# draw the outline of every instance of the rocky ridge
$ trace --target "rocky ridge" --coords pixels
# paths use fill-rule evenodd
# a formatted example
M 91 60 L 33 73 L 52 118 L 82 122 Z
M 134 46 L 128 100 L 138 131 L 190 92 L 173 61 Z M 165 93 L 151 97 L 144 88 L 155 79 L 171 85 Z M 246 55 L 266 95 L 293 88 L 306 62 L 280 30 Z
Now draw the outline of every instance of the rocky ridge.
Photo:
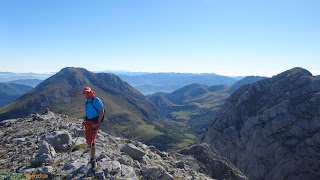
M 82 120 L 69 118 L 65 115 L 57 114 L 48 111 L 42 114 L 32 114 L 25 118 L 10 119 L 0 122 L 0 172 L 8 174 L 46 174 L 51 179 L 128 179 L 132 180 L 137 179 L 161 179 L 165 180 L 176 179 L 247 179 L 243 174 L 224 158 L 220 156 L 218 152 L 205 144 L 196 145 L 178 152 L 176 151 L 164 152 L 160 151 L 153 146 L 148 146 L 139 142 L 112 136 L 106 133 L 99 131 L 96 144 L 96 153 L 99 167 L 94 175 L 88 164 L 89 150 L 83 137 L 84 133 L 81 126 Z
M 232 95 L 221 108 L 213 122 L 209 127 L 201 142 L 208 143 L 212 145 L 221 155 L 227 158 L 250 179 L 272 179 L 276 180 L 288 179 L 292 180 L 299 179 L 320 179 L 320 79 L 313 77 L 311 73 L 304 69 L 300 68 L 294 68 L 273 77 L 259 81 L 251 85 L 247 85 L 243 86 Z

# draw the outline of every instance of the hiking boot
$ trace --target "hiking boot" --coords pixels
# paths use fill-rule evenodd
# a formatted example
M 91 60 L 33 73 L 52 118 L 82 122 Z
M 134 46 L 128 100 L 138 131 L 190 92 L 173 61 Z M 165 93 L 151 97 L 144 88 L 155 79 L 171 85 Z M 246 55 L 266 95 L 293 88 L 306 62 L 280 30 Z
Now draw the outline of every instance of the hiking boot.
M 93 169 L 96 169 L 97 167 L 97 163 L 96 159 L 91 159 L 91 164 Z

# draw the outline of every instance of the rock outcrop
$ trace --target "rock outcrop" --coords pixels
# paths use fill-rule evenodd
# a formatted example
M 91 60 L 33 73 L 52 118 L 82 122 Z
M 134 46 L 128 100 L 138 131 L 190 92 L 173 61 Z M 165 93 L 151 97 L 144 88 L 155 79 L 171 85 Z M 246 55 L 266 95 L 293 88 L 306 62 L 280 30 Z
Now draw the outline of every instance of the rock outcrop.
M 274 179 L 272 180 L 288 179 L 292 180 L 299 179 L 320 179 L 320 79 L 313 77 L 311 73 L 301 68 L 294 68 L 271 78 L 265 79 L 250 85 L 243 86 L 230 97 L 219 111 L 216 117 L 200 141 L 211 144 L 213 148 L 217 149 L 220 154 L 228 159 L 250 179 Z
M 55 114 L 49 111 L 45 112 L 47 113 L 31 115 L 25 118 L 11 119 L 0 122 L 0 172 L 7 174 L 37 174 L 48 175 L 48 179 L 125 179 L 136 180 L 140 179 L 144 180 L 151 179 L 169 180 L 178 179 L 200 179 L 202 180 L 218 178 L 225 179 L 248 179 L 239 171 L 223 158 L 219 156 L 214 149 L 208 147 L 208 145 L 198 145 L 180 152 L 175 151 L 167 152 L 160 151 L 153 146 L 148 146 L 139 142 L 112 136 L 106 133 L 99 131 L 96 143 L 96 152 L 98 163 L 98 168 L 94 174 L 88 163 L 89 157 L 89 151 L 84 138 L 84 133 L 81 125 L 83 121 L 69 118 L 65 115 Z

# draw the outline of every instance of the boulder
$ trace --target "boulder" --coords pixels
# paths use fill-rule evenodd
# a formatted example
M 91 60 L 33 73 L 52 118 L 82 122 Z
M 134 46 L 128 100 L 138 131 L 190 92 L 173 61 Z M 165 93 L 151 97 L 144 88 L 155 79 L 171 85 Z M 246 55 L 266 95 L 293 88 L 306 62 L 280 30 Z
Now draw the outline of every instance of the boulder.
M 95 176 L 99 179 L 106 179 L 105 175 L 103 170 L 97 170 L 99 171 L 95 172 Z
M 147 154 L 142 150 L 138 149 L 134 144 L 130 143 L 129 143 L 125 145 L 121 148 L 121 151 L 127 153 L 129 156 L 135 160 L 142 160 L 144 155 Z
M 55 149 L 49 144 L 45 141 L 44 141 L 41 146 L 37 157 L 36 156 L 36 161 L 41 164 L 44 163 L 49 163 L 56 155 Z
M 109 174 L 113 175 L 117 174 L 121 172 L 121 166 L 120 162 L 116 161 L 110 161 L 106 159 L 101 159 L 103 160 L 99 162 L 99 166 L 102 167 L 103 170 L 105 175 Z
M 46 141 L 53 146 L 56 151 L 67 151 L 72 142 L 72 138 L 69 132 L 65 131 L 55 131 L 46 136 Z
M 147 167 L 146 166 L 141 169 L 141 173 L 145 179 L 149 179 L 166 180 L 173 180 L 173 176 L 168 173 L 163 167 L 158 165 L 159 166 L 155 166 Z
M 126 179 L 134 180 L 138 180 L 138 179 L 133 168 L 125 165 L 121 165 L 121 176 L 125 178 Z

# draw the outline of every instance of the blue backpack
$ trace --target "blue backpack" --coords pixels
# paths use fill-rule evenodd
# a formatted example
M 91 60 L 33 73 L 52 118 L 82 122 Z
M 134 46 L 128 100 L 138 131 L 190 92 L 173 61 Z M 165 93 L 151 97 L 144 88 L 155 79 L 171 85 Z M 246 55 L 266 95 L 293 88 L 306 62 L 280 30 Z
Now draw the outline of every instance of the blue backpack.
M 85 104 L 85 108 L 87 104 L 92 104 L 93 107 L 97 112 L 99 115 L 100 113 L 94 105 L 93 103 L 95 98 L 96 97 L 93 97 L 92 102 L 88 102 L 88 100 Z M 92 121 L 98 121 L 98 117 L 100 116 L 98 116 L 94 118 L 93 117 Z M 104 115 L 103 116 L 103 117 L 101 121 L 102 123 L 104 119 Z M 103 111 L 105 115 L 105 109 L 103 109 Z M 86 120 L 90 120 L 87 118 L 86 116 Z

